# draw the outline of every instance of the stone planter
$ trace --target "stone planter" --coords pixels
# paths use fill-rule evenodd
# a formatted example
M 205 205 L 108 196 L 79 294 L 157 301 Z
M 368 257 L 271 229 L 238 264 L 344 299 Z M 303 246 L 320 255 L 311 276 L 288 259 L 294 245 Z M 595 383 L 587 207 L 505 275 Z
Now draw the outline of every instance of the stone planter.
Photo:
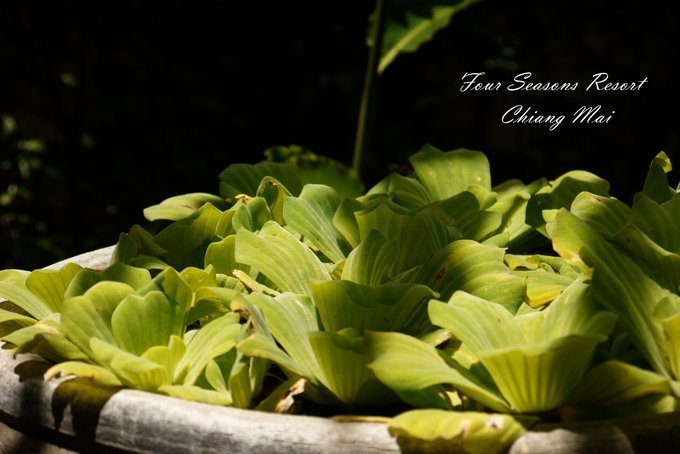
M 115 391 L 95 386 L 86 380 L 63 378 L 46 383 L 41 378 L 48 365 L 35 356 L 23 355 L 13 359 L 7 351 L 0 352 L 0 453 L 11 452 L 67 453 L 71 450 L 93 452 L 109 452 L 218 453 L 395 453 L 401 451 L 398 441 L 390 437 L 385 424 L 345 422 L 316 417 L 272 414 L 185 401 L 160 395 L 130 390 Z M 680 452 L 680 414 L 610 421 L 567 424 L 539 424 L 520 438 L 509 450 L 513 453 Z M 58 268 L 69 262 L 75 262 L 85 267 L 101 269 L 107 265 L 113 248 L 103 248 L 53 265 L 48 268 Z

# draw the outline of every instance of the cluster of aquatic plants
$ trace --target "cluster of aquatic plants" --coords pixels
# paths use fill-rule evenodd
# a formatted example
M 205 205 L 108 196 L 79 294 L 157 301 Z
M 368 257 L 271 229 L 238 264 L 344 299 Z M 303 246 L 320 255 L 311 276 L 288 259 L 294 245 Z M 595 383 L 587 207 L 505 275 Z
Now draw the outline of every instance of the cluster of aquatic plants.
M 678 407 L 680 357 L 680 194 L 668 185 L 669 159 L 661 152 L 652 163 L 644 185 L 630 206 L 610 196 L 608 182 L 586 171 L 571 171 L 552 181 L 542 179 L 526 185 L 516 179 L 492 186 L 488 160 L 481 152 L 466 150 L 443 152 L 428 145 L 411 157 L 412 175 L 391 174 L 365 193 L 353 172 L 332 161 L 295 148 L 270 149 L 267 160 L 255 165 L 233 164 L 220 174 L 219 195 L 195 193 L 170 198 L 144 211 L 149 220 L 167 224 L 154 235 L 138 225 L 121 235 L 108 268 L 96 272 L 71 263 L 59 270 L 0 271 L 2 341 L 16 353 L 33 352 L 54 363 L 45 378 L 68 374 L 87 378 L 102 385 L 134 388 L 207 403 L 280 412 L 309 412 L 326 405 L 336 413 L 388 414 L 414 408 L 388 420 L 391 432 L 398 438 L 461 448 L 473 452 L 502 450 L 536 420 L 572 420 L 670 412 Z

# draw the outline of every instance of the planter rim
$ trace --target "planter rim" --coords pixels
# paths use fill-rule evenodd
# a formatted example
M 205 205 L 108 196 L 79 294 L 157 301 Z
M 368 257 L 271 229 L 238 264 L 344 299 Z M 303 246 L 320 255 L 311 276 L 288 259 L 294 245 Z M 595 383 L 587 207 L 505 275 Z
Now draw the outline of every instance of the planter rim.
M 64 377 L 45 383 L 41 377 L 48 363 L 34 355 L 26 354 L 13 358 L 8 350 L 1 350 L 0 355 L 0 421 L 27 429 L 46 430 L 87 449 L 177 453 L 192 452 L 214 453 L 221 452 L 245 453 L 256 452 L 281 453 L 401 453 L 399 442 L 390 436 L 384 423 L 358 422 L 342 422 L 326 418 L 301 415 L 274 414 L 187 401 L 162 395 L 127 389 L 113 391 L 97 386 L 86 380 Z M 641 418 L 562 424 L 538 424 L 516 441 L 510 449 L 510 453 L 552 452 L 556 453 L 589 452 L 620 452 L 663 451 L 664 446 L 680 453 L 680 413 Z M 112 246 L 76 256 L 45 268 L 57 269 L 71 262 L 93 269 L 102 269 L 107 266 L 114 250 Z

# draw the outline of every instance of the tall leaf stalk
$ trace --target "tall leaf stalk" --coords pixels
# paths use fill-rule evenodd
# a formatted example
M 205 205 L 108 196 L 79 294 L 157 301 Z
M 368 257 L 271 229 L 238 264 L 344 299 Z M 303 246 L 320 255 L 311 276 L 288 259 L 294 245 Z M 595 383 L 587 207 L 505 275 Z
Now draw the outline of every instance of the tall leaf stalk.
M 367 146 L 374 106 L 374 100 L 378 75 L 378 70 L 382 48 L 386 11 L 385 0 L 377 0 L 375 10 L 373 14 L 374 22 L 374 27 L 372 28 L 371 43 L 365 76 L 358 121 L 352 165 L 352 169 L 360 176 L 361 167 L 364 151 Z

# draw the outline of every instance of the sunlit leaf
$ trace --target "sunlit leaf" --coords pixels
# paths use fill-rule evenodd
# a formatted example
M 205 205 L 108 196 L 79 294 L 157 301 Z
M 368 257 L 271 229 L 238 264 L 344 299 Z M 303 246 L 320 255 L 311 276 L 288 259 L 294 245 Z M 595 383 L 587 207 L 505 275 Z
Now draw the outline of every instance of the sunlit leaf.
M 30 274 L 29 272 L 18 270 L 4 270 L 0 272 L 0 298 L 4 298 L 10 301 L 34 317 L 38 320 L 42 319 L 50 315 L 53 311 L 50 307 L 37 296 L 32 293 L 26 286 L 26 281 Z
M 395 391 L 419 391 L 440 384 L 450 384 L 474 399 L 496 411 L 507 412 L 511 410 L 507 402 L 499 395 L 498 391 L 484 385 L 468 371 L 461 367 L 456 367 L 450 362 L 445 361 L 435 348 L 410 336 L 398 333 L 388 333 L 367 331 L 365 335 L 365 347 L 370 361 L 369 366 L 375 373 L 379 380 Z
M 283 215 L 287 224 L 304 237 L 306 241 L 322 253 L 333 262 L 338 262 L 345 258 L 345 252 L 346 248 L 343 237 L 333 224 L 333 217 L 340 203 L 340 198 L 332 187 L 322 185 L 305 185 L 299 197 L 289 197 L 286 201 L 283 208 Z
M 200 388 L 201 387 L 190 385 L 163 385 L 158 388 L 158 392 L 168 395 L 168 396 L 180 398 L 186 400 L 206 403 L 216 405 L 231 405 L 232 403 L 227 394 L 212 390 Z
M 485 155 L 481 152 L 464 149 L 444 152 L 426 144 L 417 154 L 411 156 L 410 161 L 420 182 L 425 186 L 434 200 L 445 200 L 467 189 L 472 185 L 478 185 L 487 190 L 491 189 L 489 162 Z
M 171 378 L 164 367 L 156 363 L 127 352 L 115 346 L 96 337 L 91 338 L 89 348 L 92 353 L 92 357 L 116 375 L 119 380 L 126 386 L 148 391 L 155 391 L 162 385 L 170 384 Z
M 243 229 L 239 230 L 236 236 L 236 249 L 235 254 L 237 262 L 254 267 L 274 283 L 279 290 L 305 294 L 310 294 L 309 283 L 313 279 L 329 280 L 330 276 L 319 260 L 312 251 L 279 225 L 273 222 L 267 222 L 259 233 L 255 234 Z
M 586 223 L 565 210 L 561 210 L 557 215 L 553 224 L 549 226 L 555 249 L 563 258 L 582 267 L 595 266 L 592 287 L 594 296 L 600 304 L 618 315 L 620 323 L 637 347 L 657 372 L 669 376 L 670 370 L 668 360 L 662 352 L 663 338 L 661 328 L 655 323 L 653 315 L 656 304 L 665 298 L 678 298 L 649 277 L 631 257 L 605 240 Z
M 347 281 L 315 281 L 311 286 L 313 301 L 319 312 L 325 330 L 335 332 L 345 328 L 352 328 L 361 331 L 365 329 L 387 331 L 399 331 L 407 329 L 416 309 L 423 310 L 423 303 L 428 299 L 436 295 L 427 286 L 401 283 L 392 283 L 375 287 L 362 285 Z
M 116 341 L 112 331 L 111 318 L 114 311 L 123 299 L 134 292 L 134 289 L 126 284 L 114 282 L 102 282 L 93 286 L 83 295 L 66 300 L 63 305 L 60 330 L 67 338 L 90 357 L 94 355 L 91 349 L 91 339 L 96 338 L 116 346 Z
M 398 239 L 400 245 L 404 244 L 409 246 L 399 247 L 398 255 L 391 268 L 389 275 L 393 276 L 414 266 L 422 264 L 425 260 L 448 243 L 450 239 L 449 232 L 439 218 L 428 210 L 422 210 L 414 214 L 399 213 L 397 207 L 391 204 L 386 199 L 355 214 L 359 230 L 360 240 L 365 240 L 372 231 L 377 231 L 387 240 Z
M 525 298 L 526 286 L 525 280 L 511 273 L 503 261 L 504 251 L 498 247 L 480 244 L 470 240 L 458 240 L 441 249 L 423 265 L 414 278 L 414 282 L 425 284 L 439 293 L 441 299 L 447 299 L 457 290 L 463 290 L 467 292 L 502 305 L 512 312 L 516 311 Z
M 397 237 L 387 242 L 378 231 L 372 230 L 368 235 L 348 256 L 342 271 L 342 279 L 365 285 L 374 286 L 378 285 L 386 281 L 394 262 L 397 258 L 399 245 Z
M 448 304 L 432 301 L 429 306 L 430 318 L 435 325 L 447 328 L 480 360 L 503 395 L 517 412 L 541 412 L 556 408 L 563 403 L 577 384 L 589 365 L 596 345 L 604 340 L 614 327 L 615 317 L 610 313 L 600 310 L 586 296 L 587 286 L 582 279 L 571 284 L 545 311 L 514 316 L 500 305 L 481 299 L 460 291 L 454 294 Z M 468 320 L 475 320 L 474 326 Z
M 183 314 L 176 314 L 172 304 L 162 292 L 155 291 L 148 293 L 142 297 L 135 295 L 129 295 L 117 306 L 112 315 L 111 321 L 112 331 L 118 345 L 125 350 L 136 355 L 140 355 L 148 349 L 154 346 L 161 346 L 166 344 L 171 335 L 181 335 L 182 333 L 173 319 L 179 316 L 183 321 Z
M 70 283 L 82 268 L 78 265 L 73 263 L 69 263 L 59 270 L 37 270 L 32 272 L 26 280 L 26 288 L 41 299 L 53 312 L 59 312 L 67 289 Z
M 54 378 L 62 376 L 74 375 L 83 378 L 91 379 L 93 382 L 103 386 L 122 386 L 121 381 L 110 371 L 104 367 L 77 361 L 66 361 L 52 366 L 44 375 L 44 380 L 48 381 Z
M 525 433 L 528 428 L 536 422 L 537 418 L 498 414 L 471 412 L 456 412 L 432 409 L 426 410 L 412 410 L 401 414 L 393 418 L 388 424 L 388 429 L 391 435 L 396 437 L 401 447 L 410 452 L 445 452 L 490 453 L 505 452 L 512 443 Z
M 190 385 L 194 384 L 207 365 L 209 361 L 229 351 L 235 346 L 241 326 L 238 322 L 238 316 L 235 314 L 226 314 L 202 326 L 187 344 L 186 352 L 177 366 L 176 377 L 181 377 L 183 384 Z
M 97 271 L 85 269 L 78 272 L 68 286 L 64 295 L 64 299 L 76 296 L 83 295 L 86 291 L 97 283 L 105 281 L 111 281 L 124 283 L 129 285 L 134 289 L 138 289 L 148 284 L 151 280 L 151 276 L 148 270 L 131 266 L 124 263 L 117 262 L 113 264 L 102 271 Z
M 587 192 L 582 192 L 573 201 L 570 211 L 579 218 L 585 221 L 601 234 L 604 238 L 609 239 L 613 238 L 624 226 L 630 213 L 630 208 L 624 203 L 613 198 L 601 196 Z
M 204 193 L 189 193 L 168 198 L 157 204 L 144 209 L 144 215 L 149 221 L 160 220 L 159 219 L 176 221 L 186 217 L 205 204 L 209 203 L 219 209 L 226 209 L 228 204 L 220 197 L 212 194 Z

